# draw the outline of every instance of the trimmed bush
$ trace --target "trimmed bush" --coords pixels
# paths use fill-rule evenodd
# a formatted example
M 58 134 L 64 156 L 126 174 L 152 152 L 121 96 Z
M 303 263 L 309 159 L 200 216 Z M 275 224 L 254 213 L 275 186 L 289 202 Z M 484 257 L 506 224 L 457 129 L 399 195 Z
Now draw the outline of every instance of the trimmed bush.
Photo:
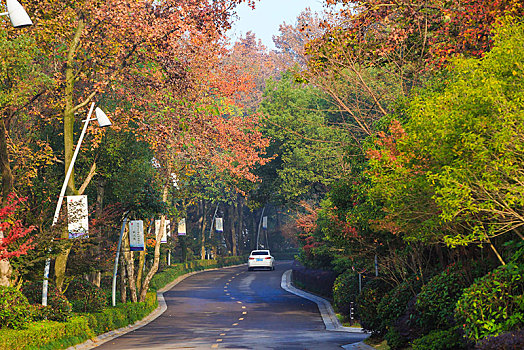
M 422 288 L 417 297 L 416 308 L 420 318 L 420 325 L 424 332 L 440 329 L 449 329 L 455 325 L 454 316 L 454 310 L 463 290 L 468 284 L 465 277 L 456 265 L 450 265 L 442 272 L 431 278 Z
M 517 350 L 524 349 L 524 329 L 515 331 L 501 334 L 497 336 L 491 336 L 484 339 L 478 343 L 475 348 L 481 350 L 506 350 L 513 349 Z
M 73 311 L 78 312 L 97 312 L 101 310 L 106 306 L 107 300 L 106 293 L 99 287 L 82 278 L 74 278 L 69 284 L 65 292 L 65 295 L 72 305 Z
M 374 278 L 367 282 L 363 288 L 361 293 L 357 296 L 356 303 L 356 308 L 360 323 L 364 329 L 372 332 L 372 334 L 381 334 L 381 321 L 378 317 L 377 309 L 378 305 L 389 288 L 382 279 Z
M 426 335 L 420 338 L 415 340 L 412 345 L 412 350 L 456 350 L 467 349 L 468 345 L 460 331 L 457 327 L 445 330 L 437 330 L 433 331 Z
M 50 284 L 48 288 L 48 306 L 46 307 L 38 308 L 36 319 L 45 319 L 63 322 L 68 320 L 72 315 L 72 308 L 71 304 L 67 299 L 57 288 Z M 31 304 L 41 304 L 42 298 L 42 281 L 34 282 L 24 284 L 21 290 Z
M 486 337 L 521 328 L 524 326 L 524 264 L 518 263 L 511 263 L 501 266 L 484 276 L 464 291 L 456 306 L 456 315 L 459 322 L 463 324 L 464 332 L 469 339 L 476 341 Z
M 20 291 L 13 287 L 0 286 L 0 328 L 20 329 L 25 328 L 32 319 L 29 303 L 27 299 Z
M 384 337 L 384 338 L 387 342 L 387 344 L 391 350 L 396 350 L 405 348 L 408 343 L 408 342 L 407 338 L 402 335 L 396 328 L 392 328 L 387 331 L 387 332 Z
M 349 271 L 347 271 L 337 277 L 334 283 L 333 288 L 333 296 L 334 306 L 335 310 L 345 316 L 349 316 L 350 310 L 350 303 L 355 302 L 357 297 L 359 293 L 359 288 L 358 275 Z

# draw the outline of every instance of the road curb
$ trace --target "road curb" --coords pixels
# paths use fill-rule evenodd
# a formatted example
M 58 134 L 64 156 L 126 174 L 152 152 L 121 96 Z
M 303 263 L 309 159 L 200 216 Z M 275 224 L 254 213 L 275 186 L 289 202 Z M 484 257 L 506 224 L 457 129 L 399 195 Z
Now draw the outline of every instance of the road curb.
M 342 326 L 333 309 L 329 301 L 325 299 L 294 287 L 291 283 L 291 276 L 292 270 L 286 270 L 282 276 L 281 287 L 285 290 L 291 293 L 314 302 L 318 305 L 319 310 L 327 331 L 337 331 L 355 333 L 365 333 L 362 328 L 350 327 L 346 327 Z
M 185 279 L 196 274 L 204 272 L 214 271 L 222 269 L 232 268 L 242 266 L 247 264 L 240 264 L 231 266 L 194 271 L 180 276 L 159 290 L 157 292 L 158 307 L 142 319 L 134 323 L 134 324 L 119 328 L 106 333 L 101 334 L 80 344 L 69 347 L 67 350 L 87 350 L 92 349 L 123 335 L 140 328 L 148 324 L 157 318 L 167 310 L 167 306 L 163 294 Z

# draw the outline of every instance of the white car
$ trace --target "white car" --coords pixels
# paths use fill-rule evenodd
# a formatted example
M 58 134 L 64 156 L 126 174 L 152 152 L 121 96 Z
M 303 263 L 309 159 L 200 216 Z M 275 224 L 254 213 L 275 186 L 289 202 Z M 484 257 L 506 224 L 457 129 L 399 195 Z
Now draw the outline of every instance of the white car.
M 250 271 L 256 268 L 269 268 L 270 270 L 274 270 L 274 259 L 271 255 L 269 250 L 255 250 L 250 253 L 248 260 L 248 270 Z

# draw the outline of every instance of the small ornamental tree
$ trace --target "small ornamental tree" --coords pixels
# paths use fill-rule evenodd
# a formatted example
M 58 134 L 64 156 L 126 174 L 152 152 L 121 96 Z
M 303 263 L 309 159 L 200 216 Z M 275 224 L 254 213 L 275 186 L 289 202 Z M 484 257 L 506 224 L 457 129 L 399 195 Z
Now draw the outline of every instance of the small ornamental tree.
M 0 210 L 0 260 L 4 260 L 26 254 L 32 247 L 32 237 L 24 241 L 23 240 L 34 228 L 34 226 L 24 227 L 21 220 L 15 220 L 15 215 L 20 203 L 26 199 L 17 199 L 12 192 L 8 197 L 4 206 Z

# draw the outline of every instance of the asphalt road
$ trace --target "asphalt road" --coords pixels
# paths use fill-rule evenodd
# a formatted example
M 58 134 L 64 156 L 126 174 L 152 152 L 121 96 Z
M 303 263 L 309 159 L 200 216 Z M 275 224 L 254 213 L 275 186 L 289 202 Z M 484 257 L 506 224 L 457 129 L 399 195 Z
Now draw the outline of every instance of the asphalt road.
M 97 349 L 278 349 L 284 350 L 307 349 L 341 349 L 341 345 L 357 342 L 365 339 L 362 334 L 326 331 L 316 304 L 287 292 L 280 287 L 282 273 L 291 267 L 289 262 L 278 262 L 274 271 L 248 271 L 245 266 L 205 272 L 189 277 L 164 294 L 168 309 L 157 319 L 145 326 L 101 345 Z

